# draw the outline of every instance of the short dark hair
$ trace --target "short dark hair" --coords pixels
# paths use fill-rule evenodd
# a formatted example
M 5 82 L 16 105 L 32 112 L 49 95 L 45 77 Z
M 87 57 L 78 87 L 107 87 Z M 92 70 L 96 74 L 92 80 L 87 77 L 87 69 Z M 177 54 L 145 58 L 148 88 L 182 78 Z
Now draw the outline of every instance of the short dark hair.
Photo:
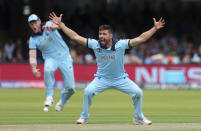
M 109 25 L 103 24 L 105 25 L 100 25 L 99 27 L 99 31 L 104 30 L 109 30 L 110 33 L 113 33 L 113 30 L 111 26 Z

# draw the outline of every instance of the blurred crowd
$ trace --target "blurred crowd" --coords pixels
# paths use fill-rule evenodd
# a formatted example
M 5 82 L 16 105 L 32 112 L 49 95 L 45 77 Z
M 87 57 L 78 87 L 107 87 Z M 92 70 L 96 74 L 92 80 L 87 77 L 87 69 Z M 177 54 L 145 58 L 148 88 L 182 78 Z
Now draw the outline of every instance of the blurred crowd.
M 201 44 L 196 45 L 196 44 L 190 41 L 187 41 L 184 36 L 182 39 L 178 39 L 168 34 L 166 36 L 159 38 L 161 39 L 152 38 L 145 43 L 131 49 L 126 50 L 125 59 L 125 64 L 200 64 L 201 62 Z M 9 63 L 27 63 L 28 61 L 28 41 L 24 43 L 19 38 L 15 41 L 9 40 L 5 43 L 1 43 L 0 52 L 0 62 Z M 92 50 L 76 43 L 74 41 L 68 40 L 68 47 L 69 45 L 71 55 L 74 61 L 74 63 L 79 64 L 92 64 L 96 63 L 94 54 L 93 54 Z M 38 51 L 38 55 L 37 59 L 38 63 L 39 63 L 43 62 L 40 51 Z M 118 33 L 114 32 L 114 36 L 117 37 Z
M 0 62 L 9 63 L 20 63 L 27 62 L 27 57 L 25 60 L 25 55 L 26 55 L 24 50 L 25 48 L 23 46 L 22 40 L 18 39 L 16 41 L 10 40 L 6 41 L 5 43 L 1 42 L 0 45 Z M 28 53 L 27 51 L 26 53 Z
M 64 23 L 79 34 L 87 38 L 93 38 L 98 39 L 98 27 L 102 24 L 110 24 L 114 29 L 114 39 L 128 39 L 136 37 L 153 26 L 153 22 L 152 18 L 154 17 L 158 20 L 162 16 L 166 21 L 165 27 L 156 33 L 153 37 L 143 44 L 128 50 L 126 50 L 125 59 L 125 64 L 201 64 L 201 26 L 200 22 L 201 14 L 201 1 L 200 3 L 184 1 L 162 1 L 158 0 L 156 4 L 151 1 L 137 4 L 139 2 L 129 4 L 121 2 L 110 4 L 106 3 L 98 4 L 95 7 L 97 1 L 92 1 L 93 3 L 82 8 L 78 7 L 70 14 L 68 8 L 62 9 Z M 14 40 L 9 39 L 9 40 L 2 42 L 0 40 L 0 62 L 11 63 L 27 63 L 29 58 L 28 51 L 28 38 L 19 38 Z M 91 50 L 70 40 L 60 32 L 70 49 L 71 56 L 76 64 L 92 64 L 96 63 L 94 54 Z M 38 63 L 43 62 L 40 52 L 38 50 Z

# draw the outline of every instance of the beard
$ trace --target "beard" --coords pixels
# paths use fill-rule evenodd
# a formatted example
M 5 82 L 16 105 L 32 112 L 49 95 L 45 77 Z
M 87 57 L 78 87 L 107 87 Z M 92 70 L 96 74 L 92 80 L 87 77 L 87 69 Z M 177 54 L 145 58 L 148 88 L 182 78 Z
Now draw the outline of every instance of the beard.
M 110 40 L 105 39 L 101 39 L 99 40 L 101 44 L 101 47 L 107 49 L 105 48 L 109 48 L 107 46 L 110 42 Z
M 38 33 L 41 32 L 40 28 L 33 28 L 34 33 Z

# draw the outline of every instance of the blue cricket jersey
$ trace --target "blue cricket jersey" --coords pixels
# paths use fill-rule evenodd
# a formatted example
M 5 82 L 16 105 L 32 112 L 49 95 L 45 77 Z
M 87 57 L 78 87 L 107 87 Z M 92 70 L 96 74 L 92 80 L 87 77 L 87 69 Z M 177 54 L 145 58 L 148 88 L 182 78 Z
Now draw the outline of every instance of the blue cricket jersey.
M 114 46 L 115 50 L 112 50 L 112 47 L 111 47 L 107 49 L 101 48 L 101 46 L 100 42 L 94 39 L 87 39 L 87 46 L 93 50 L 95 54 L 98 68 L 97 73 L 93 76 L 98 77 L 102 77 L 108 79 L 117 79 L 121 78 L 126 77 L 129 75 L 125 73 L 124 64 L 124 59 L 125 49 L 129 49 L 129 39 L 123 40 L 119 40 L 112 44 L 116 44 Z
M 67 56 L 70 57 L 66 59 L 71 59 L 72 62 L 72 60 L 69 52 L 69 48 L 68 47 L 59 33 L 58 30 L 50 30 L 52 31 L 43 30 L 41 35 L 35 35 L 30 37 L 29 44 L 29 49 L 34 49 L 38 48 L 42 53 L 42 55 L 44 59 L 51 58 L 58 59 L 63 58 Z M 51 25 L 54 23 L 49 21 L 44 24 L 46 25 Z

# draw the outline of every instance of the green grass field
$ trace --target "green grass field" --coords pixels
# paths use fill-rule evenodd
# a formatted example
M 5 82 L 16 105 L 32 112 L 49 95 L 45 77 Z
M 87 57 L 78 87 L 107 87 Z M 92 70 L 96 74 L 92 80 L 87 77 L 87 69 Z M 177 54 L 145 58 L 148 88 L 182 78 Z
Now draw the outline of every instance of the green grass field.
M 43 112 L 43 103 L 45 99 L 45 90 L 39 89 L 0 89 L 0 130 L 3 129 L 7 130 L 13 128 L 11 129 L 18 129 L 17 127 L 22 127 L 18 130 L 26 129 L 27 124 L 30 129 L 37 129 L 37 125 L 44 126 L 44 130 L 51 125 L 53 130 L 58 128 L 65 129 L 69 126 L 69 129 L 76 127 L 80 128 L 80 125 L 73 124 L 79 117 L 82 110 L 82 104 L 83 90 L 77 89 L 75 94 L 72 97 L 69 102 L 65 107 L 64 111 L 60 112 L 56 112 L 54 109 L 55 103 L 59 100 L 59 96 L 60 90 L 55 90 L 54 105 L 51 107 L 49 112 Z M 153 130 L 162 130 L 164 124 L 168 128 L 164 128 L 164 130 L 170 130 L 169 126 L 174 124 L 174 126 L 178 125 L 178 129 L 171 129 L 174 130 L 193 130 L 201 130 L 201 90 L 144 90 L 143 112 L 145 116 L 149 118 L 153 123 Z M 85 130 L 93 130 L 93 126 L 95 130 L 108 129 L 114 130 L 113 126 L 117 128 L 120 124 L 123 130 L 126 125 L 127 128 L 131 126 L 131 130 L 136 129 L 141 130 L 145 130 L 149 128 L 145 127 L 143 128 L 132 125 L 133 107 L 132 101 L 128 95 L 115 90 L 108 90 L 94 97 L 92 105 L 90 111 L 90 117 L 88 126 L 92 128 Z M 185 128 L 185 125 L 191 126 L 193 128 Z M 33 125 L 33 128 L 30 128 L 30 125 Z M 16 128 L 12 126 L 16 124 Z M 154 128 L 157 127 L 162 127 L 160 128 Z M 81 128 L 83 129 L 87 127 Z M 117 129 L 121 129 L 120 127 Z

